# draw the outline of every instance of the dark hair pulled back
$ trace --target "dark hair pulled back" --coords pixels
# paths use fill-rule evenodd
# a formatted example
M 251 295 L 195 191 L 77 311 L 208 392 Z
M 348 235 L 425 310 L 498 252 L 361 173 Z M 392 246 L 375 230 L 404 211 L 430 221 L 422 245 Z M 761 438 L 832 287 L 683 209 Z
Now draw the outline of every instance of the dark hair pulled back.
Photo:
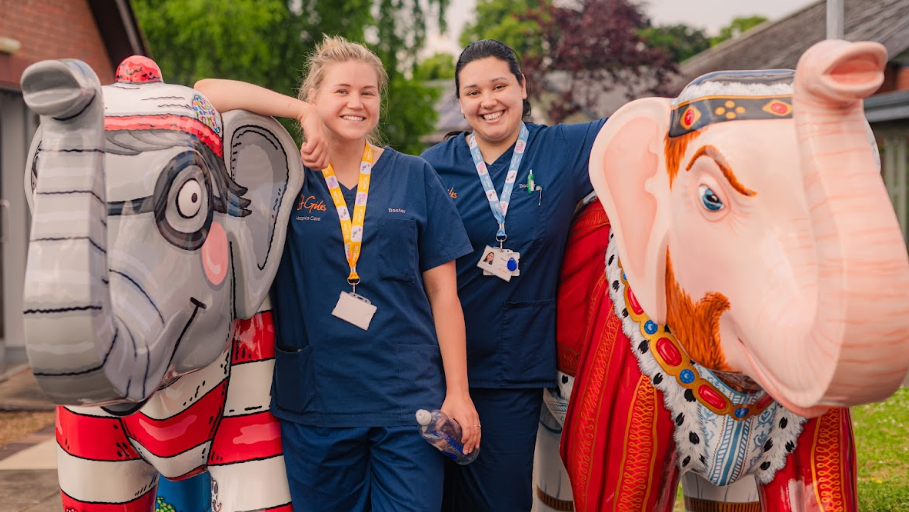
M 519 84 L 525 81 L 518 58 L 513 49 L 498 40 L 490 39 L 485 39 L 471 43 L 461 53 L 457 61 L 455 71 L 455 94 L 459 99 L 460 87 L 460 72 L 468 63 L 482 59 L 492 57 L 507 63 L 510 71 L 515 77 Z M 530 117 L 532 108 L 526 97 L 523 101 L 522 117 L 526 122 Z

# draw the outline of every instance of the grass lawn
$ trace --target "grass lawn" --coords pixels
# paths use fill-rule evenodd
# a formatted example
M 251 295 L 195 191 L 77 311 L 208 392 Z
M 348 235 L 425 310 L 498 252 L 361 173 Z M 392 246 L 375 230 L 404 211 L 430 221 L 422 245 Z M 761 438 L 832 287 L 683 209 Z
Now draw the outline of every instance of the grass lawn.
M 861 406 L 852 409 L 852 414 L 857 450 L 859 510 L 863 512 L 909 512 L 909 388 L 901 388 L 897 393 L 885 402 Z M 674 512 L 684 512 L 681 490 L 680 485 Z
M 857 450 L 859 507 L 862 512 L 909 512 L 909 388 L 901 388 L 896 394 L 885 402 L 857 407 L 852 410 Z

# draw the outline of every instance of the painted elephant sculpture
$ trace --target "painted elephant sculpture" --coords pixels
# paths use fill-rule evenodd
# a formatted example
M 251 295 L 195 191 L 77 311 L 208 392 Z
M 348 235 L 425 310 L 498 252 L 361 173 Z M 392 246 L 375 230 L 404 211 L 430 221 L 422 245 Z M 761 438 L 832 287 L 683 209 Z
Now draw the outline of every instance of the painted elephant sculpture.
M 30 362 L 41 389 L 57 404 L 58 471 L 65 510 L 134 512 L 154 510 L 158 475 L 181 480 L 208 470 L 212 479 L 212 509 L 221 512 L 244 510 L 290 511 L 290 503 L 277 420 L 268 411 L 274 335 L 267 295 L 282 254 L 286 223 L 304 176 L 294 141 L 275 120 L 236 110 L 221 116 L 202 95 L 187 87 L 164 84 L 158 66 L 145 57 L 130 57 L 118 67 L 116 84 L 101 87 L 96 74 L 81 60 L 45 61 L 30 66 L 22 76 L 25 103 L 43 119 L 32 145 L 25 185 L 33 218 L 27 264 L 25 298 L 26 346 Z
M 564 417 L 561 455 L 570 478 L 575 510 L 671 511 L 680 478 L 689 512 L 856 510 L 854 441 L 847 406 L 887 399 L 900 385 L 909 365 L 909 256 L 884 184 L 861 102 L 881 85 L 887 52 L 878 44 L 826 41 L 813 46 L 801 59 L 796 70 L 715 72 L 695 80 L 675 99 L 651 98 L 635 101 L 620 109 L 603 127 L 591 153 L 590 174 L 600 204 L 589 205 L 575 223 L 562 272 L 558 327 L 561 388 L 555 399 L 570 397 Z

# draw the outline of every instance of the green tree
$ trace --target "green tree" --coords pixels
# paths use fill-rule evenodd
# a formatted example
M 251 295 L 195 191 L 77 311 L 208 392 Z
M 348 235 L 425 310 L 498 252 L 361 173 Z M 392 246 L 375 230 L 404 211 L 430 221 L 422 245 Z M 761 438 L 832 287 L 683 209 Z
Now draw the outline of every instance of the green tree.
M 400 151 L 415 152 L 420 150 L 419 137 L 432 130 L 436 118 L 432 91 L 426 92 L 406 78 L 412 73 L 417 53 L 425 44 L 426 15 L 435 13 L 444 28 L 443 12 L 450 0 L 133 0 L 134 9 L 151 51 L 167 82 L 191 85 L 200 78 L 213 77 L 243 80 L 289 95 L 296 95 L 305 58 L 325 34 L 341 35 L 353 41 L 377 40 L 370 47 L 383 60 L 390 79 L 382 125 L 387 143 Z M 292 133 L 299 133 L 294 123 L 282 120 Z M 399 96 L 408 101 L 394 101 Z
M 567 6 L 552 5 L 532 11 L 527 15 L 538 23 L 546 53 L 528 56 L 524 61 L 523 72 L 531 86 L 528 93 L 535 100 L 554 92 L 555 98 L 548 102 L 547 115 L 554 122 L 560 122 L 572 114 L 584 110 L 602 115 L 598 110 L 603 94 L 617 88 L 624 89 L 628 99 L 641 94 L 661 96 L 669 94 L 665 88 L 671 74 L 678 71 L 678 67 L 663 49 L 648 46 L 639 34 L 650 25 L 637 4 L 629 0 L 581 0 L 579 4 Z M 557 83 L 556 87 L 546 88 L 546 82 Z
M 453 79 L 455 75 L 455 63 L 454 56 L 448 53 L 435 53 L 418 64 L 414 72 L 413 79 L 421 81 L 448 79 Z
M 650 26 L 643 29 L 639 34 L 646 44 L 652 48 L 661 49 L 667 53 L 673 62 L 679 63 L 711 47 L 710 39 L 706 35 L 703 30 L 691 27 L 684 24 L 678 24 L 656 27 Z
M 459 42 L 463 48 L 474 41 L 484 39 L 497 39 L 508 45 L 515 50 L 519 57 L 542 54 L 541 31 L 538 21 L 526 17 L 529 12 L 550 6 L 552 0 L 478 0 L 476 4 L 476 16 L 472 22 L 465 24 L 459 37 Z
M 715 46 L 722 42 L 737 36 L 758 25 L 766 21 L 766 17 L 756 15 L 748 17 L 735 17 L 730 24 L 722 28 L 717 36 L 711 38 L 710 42 L 711 46 Z

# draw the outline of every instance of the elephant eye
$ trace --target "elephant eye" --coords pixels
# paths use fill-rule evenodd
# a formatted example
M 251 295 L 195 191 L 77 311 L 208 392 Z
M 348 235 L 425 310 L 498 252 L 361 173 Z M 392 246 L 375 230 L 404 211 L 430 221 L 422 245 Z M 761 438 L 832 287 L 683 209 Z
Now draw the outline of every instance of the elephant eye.
M 183 184 L 177 194 L 176 203 L 178 213 L 184 218 L 189 219 L 193 217 L 200 211 L 202 204 L 202 188 L 198 181 L 194 179 L 190 179 Z
M 165 240 L 182 249 L 192 251 L 199 249 L 204 243 L 213 218 L 212 187 L 204 161 L 195 151 L 187 151 L 173 158 L 165 167 L 159 176 L 156 188 L 155 217 L 158 228 Z
M 702 205 L 709 211 L 714 212 L 722 210 L 725 206 L 713 190 L 709 187 L 705 185 L 700 185 L 698 188 L 698 196 L 700 199 Z

